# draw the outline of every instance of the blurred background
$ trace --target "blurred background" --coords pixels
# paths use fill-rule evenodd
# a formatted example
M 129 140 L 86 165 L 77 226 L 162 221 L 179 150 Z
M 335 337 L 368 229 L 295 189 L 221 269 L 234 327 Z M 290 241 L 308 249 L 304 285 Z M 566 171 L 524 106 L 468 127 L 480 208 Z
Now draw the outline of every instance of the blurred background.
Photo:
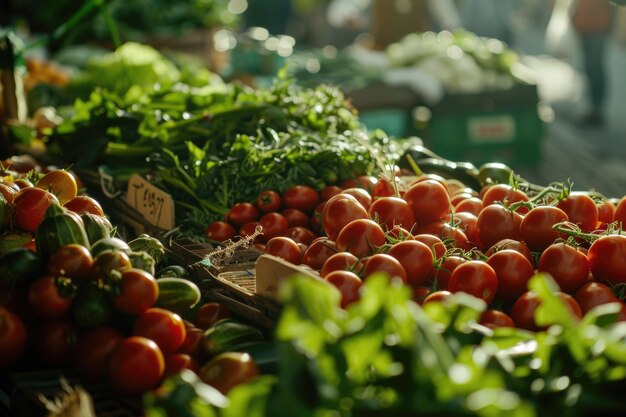
M 0 26 L 14 30 L 31 48 L 24 52 L 31 77 L 26 84 L 33 102 L 63 103 L 63 94 L 37 85 L 69 82 L 62 77 L 41 84 L 35 74 L 46 60 L 55 62 L 70 78 L 77 68 L 85 68 L 92 59 L 130 41 L 155 47 L 167 56 L 193 63 L 228 81 L 237 80 L 253 86 L 268 85 L 282 69 L 304 86 L 328 83 L 340 86 L 370 129 L 380 128 L 397 137 L 418 136 L 438 154 L 453 160 L 467 160 L 478 163 L 495 160 L 508 163 L 529 180 L 544 183 L 571 178 L 579 189 L 595 188 L 609 196 L 622 196 L 626 185 L 626 10 L 611 6 L 604 0 L 157 0 L 38 0 L 1 0 L 0 5 Z

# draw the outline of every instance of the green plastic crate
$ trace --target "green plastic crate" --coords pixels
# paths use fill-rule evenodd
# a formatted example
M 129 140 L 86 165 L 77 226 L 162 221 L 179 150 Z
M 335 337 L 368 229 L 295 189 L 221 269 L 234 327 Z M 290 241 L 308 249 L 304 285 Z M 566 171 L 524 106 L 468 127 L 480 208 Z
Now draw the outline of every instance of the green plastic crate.
M 406 133 L 408 122 L 407 109 L 397 108 L 399 109 L 385 109 L 367 110 L 359 112 L 359 119 L 368 130 L 381 129 L 389 135 L 397 137 L 404 137 Z
M 468 161 L 478 165 L 487 162 L 503 162 L 513 167 L 524 165 L 537 165 L 541 160 L 542 143 L 544 132 L 544 123 L 540 118 L 538 109 L 539 101 L 536 85 L 518 85 L 511 90 L 472 94 L 449 94 L 439 103 L 429 109 L 431 116 L 429 120 L 421 126 L 418 120 L 413 120 L 415 132 L 423 137 L 425 144 L 437 154 L 454 161 Z

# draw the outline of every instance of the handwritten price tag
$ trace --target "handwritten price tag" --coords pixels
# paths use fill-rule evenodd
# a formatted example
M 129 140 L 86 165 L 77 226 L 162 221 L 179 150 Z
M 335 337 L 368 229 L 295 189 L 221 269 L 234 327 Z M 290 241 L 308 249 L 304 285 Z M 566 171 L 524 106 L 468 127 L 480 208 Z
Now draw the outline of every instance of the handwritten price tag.
M 138 175 L 134 175 L 129 179 L 127 194 L 127 203 L 141 214 L 148 223 L 164 230 L 169 230 L 173 229 L 175 225 L 174 216 L 174 202 L 171 196 L 148 182 Z

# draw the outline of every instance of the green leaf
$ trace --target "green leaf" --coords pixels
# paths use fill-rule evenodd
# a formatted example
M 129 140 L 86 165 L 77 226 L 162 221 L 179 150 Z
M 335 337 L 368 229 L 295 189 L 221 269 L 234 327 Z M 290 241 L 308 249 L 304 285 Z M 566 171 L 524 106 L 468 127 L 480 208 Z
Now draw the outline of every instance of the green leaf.
M 267 416 L 268 401 L 272 390 L 278 382 L 277 378 L 272 375 L 262 375 L 245 384 L 239 385 L 230 391 L 228 397 L 231 405 L 222 412 L 221 417 L 238 417 L 242 416 L 251 417 L 263 417 Z
M 566 331 L 570 330 L 576 325 L 572 314 L 564 301 L 559 298 L 555 293 L 559 290 L 558 286 L 552 277 L 546 274 L 537 274 L 530 278 L 528 285 L 529 290 L 535 291 L 540 299 L 540 303 L 535 312 L 535 321 L 538 326 L 547 326 L 555 324 L 560 325 Z

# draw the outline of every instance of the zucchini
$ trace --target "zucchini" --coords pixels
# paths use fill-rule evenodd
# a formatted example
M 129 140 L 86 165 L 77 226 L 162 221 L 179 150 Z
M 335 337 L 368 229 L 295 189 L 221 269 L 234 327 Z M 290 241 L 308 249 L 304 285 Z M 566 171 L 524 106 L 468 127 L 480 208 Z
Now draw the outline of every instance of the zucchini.
M 45 212 L 44 218 L 35 232 L 35 242 L 38 252 L 43 259 L 47 259 L 61 247 L 67 244 L 75 243 L 89 248 L 89 242 L 81 220 L 79 216 L 71 213 L 56 203 L 52 203 Z
M 113 237 L 104 238 L 97 241 L 92 245 L 91 250 L 92 256 L 95 258 L 98 254 L 103 252 L 107 250 L 119 251 L 123 252 L 128 256 L 132 251 L 128 244 L 121 239 Z
M 190 274 L 188 270 L 182 266 L 176 265 L 172 265 L 164 267 L 157 272 L 156 277 L 158 279 L 165 277 L 190 278 Z
M 171 277 L 157 279 L 157 283 L 159 288 L 159 295 L 155 305 L 156 307 L 160 307 L 174 312 L 185 318 L 189 313 L 201 300 L 201 294 L 200 290 L 196 284 L 186 279 Z
M 203 352 L 210 357 L 214 356 L 218 354 L 231 351 L 236 347 L 245 343 L 256 342 L 264 340 L 264 336 L 260 330 L 254 327 L 237 321 L 233 319 L 227 318 L 219 321 L 205 331 L 204 336 L 201 343 Z
M 134 240 L 128 242 L 129 247 L 135 252 L 147 252 L 154 260 L 158 264 L 164 258 L 165 252 L 163 244 L 157 239 L 150 236 L 146 234 L 142 234 Z
M 107 290 L 99 286 L 97 282 L 90 282 L 80 286 L 74 299 L 73 308 L 73 313 L 74 319 L 78 326 L 86 328 L 91 328 L 100 326 L 110 322 L 113 318 L 115 314 L 115 309 L 110 296 Z
M 110 238 L 115 230 L 109 220 L 102 216 L 97 215 L 87 212 L 83 212 L 80 216 L 83 221 L 85 230 L 90 244 L 93 244 L 102 239 Z
M 0 284 L 6 285 L 10 287 L 17 286 L 27 286 L 42 275 L 43 271 L 43 264 L 39 255 L 28 249 L 19 247 L 7 251 L 0 256 Z

